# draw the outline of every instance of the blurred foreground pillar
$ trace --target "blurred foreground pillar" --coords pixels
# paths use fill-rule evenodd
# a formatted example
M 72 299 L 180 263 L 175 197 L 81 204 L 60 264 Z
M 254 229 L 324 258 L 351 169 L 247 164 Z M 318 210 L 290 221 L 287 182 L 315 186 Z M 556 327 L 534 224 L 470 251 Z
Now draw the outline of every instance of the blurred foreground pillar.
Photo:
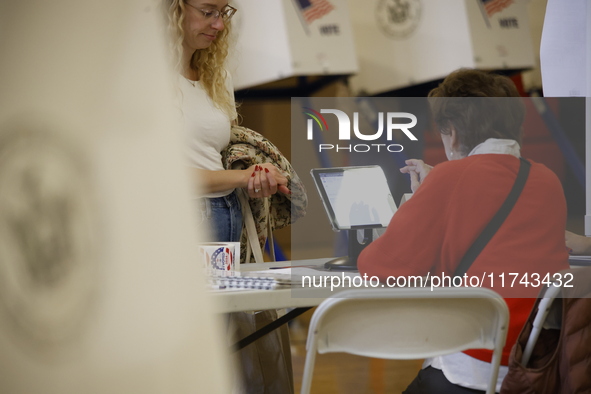
M 190 201 L 190 184 L 184 168 L 171 73 L 166 60 L 167 53 L 159 1 L 114 1 L 37 0 L 24 2 L 0 2 L 0 393 L 228 393 L 228 364 L 225 356 L 221 330 L 206 292 L 195 249 L 198 241 Z

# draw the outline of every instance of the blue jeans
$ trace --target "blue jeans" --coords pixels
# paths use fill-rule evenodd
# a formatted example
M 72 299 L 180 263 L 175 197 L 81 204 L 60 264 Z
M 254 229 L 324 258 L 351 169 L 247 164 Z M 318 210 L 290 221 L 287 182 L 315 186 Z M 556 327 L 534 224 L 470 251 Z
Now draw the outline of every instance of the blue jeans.
M 215 198 L 203 198 L 199 200 L 200 207 L 199 208 L 201 218 L 200 223 L 208 230 L 209 234 L 201 234 L 210 242 L 239 242 L 241 234 L 243 221 L 240 203 L 238 199 L 235 191 L 226 196 Z

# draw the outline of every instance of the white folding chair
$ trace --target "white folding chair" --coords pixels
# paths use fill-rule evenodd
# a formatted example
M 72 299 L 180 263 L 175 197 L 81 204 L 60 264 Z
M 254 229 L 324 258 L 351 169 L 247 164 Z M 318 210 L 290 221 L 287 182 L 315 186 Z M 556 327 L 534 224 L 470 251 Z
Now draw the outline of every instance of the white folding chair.
M 532 324 L 532 329 L 522 355 L 521 364 L 527 367 L 534 348 L 543 328 L 561 329 L 561 325 L 562 303 L 554 303 L 554 301 L 561 291 L 561 286 L 551 286 L 546 288 L 543 296 L 538 305 L 538 309 L 536 313 L 535 318 Z M 548 319 L 549 315 L 553 318 Z
M 316 353 L 343 352 L 367 357 L 389 359 L 419 359 L 452 353 L 473 348 L 493 349 L 492 370 L 487 393 L 494 394 L 502 351 L 506 339 L 509 316 L 507 305 L 499 295 L 491 290 L 480 288 L 437 288 L 432 291 L 428 288 L 409 288 L 381 289 L 359 289 L 342 292 L 335 296 L 327 299 L 318 306 L 310 322 L 307 344 L 307 353 L 301 390 L 301 394 L 308 394 L 310 390 Z

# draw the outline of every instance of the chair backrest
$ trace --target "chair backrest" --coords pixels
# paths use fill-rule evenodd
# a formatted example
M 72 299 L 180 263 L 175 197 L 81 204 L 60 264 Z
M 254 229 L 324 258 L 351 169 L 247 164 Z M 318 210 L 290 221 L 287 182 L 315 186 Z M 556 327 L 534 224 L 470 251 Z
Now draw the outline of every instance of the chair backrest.
M 473 348 L 493 349 L 493 369 L 488 392 L 494 393 L 502 350 L 506 339 L 509 314 L 504 300 L 492 290 L 477 288 L 409 288 L 381 289 L 359 289 L 342 292 L 324 301 L 316 310 L 310 322 L 307 346 L 307 355 L 301 393 L 309 392 L 316 353 L 343 352 L 370 357 L 392 359 L 419 359 L 452 353 Z

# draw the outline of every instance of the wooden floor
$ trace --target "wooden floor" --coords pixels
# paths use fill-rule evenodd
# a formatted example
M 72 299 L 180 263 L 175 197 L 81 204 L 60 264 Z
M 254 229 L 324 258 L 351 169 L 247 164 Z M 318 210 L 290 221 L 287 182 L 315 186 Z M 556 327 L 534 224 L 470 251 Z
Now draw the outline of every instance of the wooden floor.
M 340 353 L 317 354 L 311 392 L 313 394 L 379 394 L 383 393 L 394 394 L 401 393 L 414 378 L 422 365 L 422 360 L 413 360 L 409 361 L 373 359 Z M 293 365 L 295 392 L 299 394 L 306 355 L 305 345 L 309 320 L 313 309 L 293 321 L 290 325 L 291 348 Z

